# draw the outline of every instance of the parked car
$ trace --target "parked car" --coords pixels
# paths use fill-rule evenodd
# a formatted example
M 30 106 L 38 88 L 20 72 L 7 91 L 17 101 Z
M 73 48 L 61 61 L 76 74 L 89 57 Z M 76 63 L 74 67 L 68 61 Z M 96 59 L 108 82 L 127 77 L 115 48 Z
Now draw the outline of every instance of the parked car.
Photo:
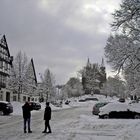
M 41 109 L 41 104 L 38 102 L 30 102 L 33 110 L 37 110 Z
M 56 100 L 58 101 L 54 101 L 50 103 L 57 107 L 62 107 L 63 101 L 61 100 Z
M 135 100 L 133 100 L 128 103 L 131 104 L 139 103 Z
M 125 102 L 125 98 L 121 98 L 120 97 L 119 102 Z
M 98 99 L 94 97 L 88 97 L 84 99 L 79 99 L 79 102 L 92 101 L 98 101 Z
M 67 105 L 69 105 L 70 101 L 68 100 L 66 100 L 65 103 Z
M 85 102 L 87 100 L 83 99 L 79 99 L 79 102 Z
M 88 101 L 98 101 L 98 99 L 94 97 L 89 97 L 84 100 Z
M 13 113 L 13 107 L 11 103 L 6 101 L 0 101 L 0 110 L 1 114 L 6 115 L 10 115 L 8 114 Z
M 99 112 L 99 108 L 100 108 L 108 104 L 110 102 L 100 102 L 96 103 L 93 107 L 92 112 L 93 115 L 98 115 L 100 111 Z
M 129 118 L 140 119 L 140 110 L 138 106 L 137 108 L 132 105 L 131 105 L 124 103 L 110 103 L 105 106 L 99 109 L 100 110 L 99 117 L 100 118 L 105 118 L 103 119 L 112 118 Z

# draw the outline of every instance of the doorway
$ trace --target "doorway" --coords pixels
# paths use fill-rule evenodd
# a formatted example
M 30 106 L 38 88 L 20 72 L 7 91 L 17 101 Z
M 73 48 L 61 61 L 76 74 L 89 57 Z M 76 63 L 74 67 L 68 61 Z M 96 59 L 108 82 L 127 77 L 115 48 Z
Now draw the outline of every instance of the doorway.
M 6 101 L 10 102 L 10 92 L 6 92 Z

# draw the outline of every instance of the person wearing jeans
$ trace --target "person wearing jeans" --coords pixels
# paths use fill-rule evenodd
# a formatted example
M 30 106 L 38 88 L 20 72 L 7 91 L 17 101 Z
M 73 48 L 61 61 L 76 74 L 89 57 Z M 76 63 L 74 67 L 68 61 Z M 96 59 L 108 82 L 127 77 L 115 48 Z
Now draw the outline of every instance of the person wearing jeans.
M 24 133 L 27 133 L 26 128 L 26 123 L 28 126 L 28 133 L 32 133 L 30 126 L 31 118 L 31 114 L 32 108 L 29 102 L 25 102 L 25 103 L 22 107 L 23 112 L 24 126 Z

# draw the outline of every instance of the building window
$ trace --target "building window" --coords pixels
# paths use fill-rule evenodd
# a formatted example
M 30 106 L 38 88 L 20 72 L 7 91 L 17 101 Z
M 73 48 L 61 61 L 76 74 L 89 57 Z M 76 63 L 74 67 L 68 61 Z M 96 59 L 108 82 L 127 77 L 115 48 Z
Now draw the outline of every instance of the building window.
M 5 62 L 5 69 L 7 72 L 8 68 L 8 63 Z
M 4 95 L 0 94 L 0 100 L 3 100 L 3 96 Z
M 6 77 L 4 76 L 2 76 L 2 83 L 6 83 Z
M 23 101 L 26 101 L 26 96 L 23 96 Z
M 3 67 L 3 61 L 0 60 L 0 69 L 4 68 Z
M 14 102 L 15 100 L 16 102 L 17 98 L 14 94 L 13 99 Z

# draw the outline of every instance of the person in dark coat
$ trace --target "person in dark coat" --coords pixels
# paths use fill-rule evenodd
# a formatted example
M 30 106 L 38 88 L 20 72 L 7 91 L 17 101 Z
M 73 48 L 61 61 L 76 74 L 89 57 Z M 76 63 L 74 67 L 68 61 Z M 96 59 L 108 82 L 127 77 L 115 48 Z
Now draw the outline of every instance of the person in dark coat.
M 27 133 L 26 128 L 26 124 L 28 124 L 28 133 L 32 133 L 30 126 L 31 118 L 31 114 L 32 108 L 29 102 L 25 102 L 25 103 L 22 107 L 23 114 L 24 124 L 24 133 Z
M 44 131 L 41 133 L 50 133 L 52 132 L 51 129 L 49 122 L 51 119 L 51 107 L 49 106 L 49 102 L 46 102 L 46 107 L 44 113 L 45 127 Z M 48 132 L 47 132 L 47 128 L 48 128 Z

